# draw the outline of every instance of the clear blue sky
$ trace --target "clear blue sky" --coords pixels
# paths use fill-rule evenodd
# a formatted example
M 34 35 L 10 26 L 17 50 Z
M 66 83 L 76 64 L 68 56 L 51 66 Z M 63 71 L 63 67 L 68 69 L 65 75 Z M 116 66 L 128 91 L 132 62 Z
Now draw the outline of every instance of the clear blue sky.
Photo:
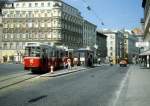
M 136 27 L 141 27 L 140 20 L 143 16 L 143 8 L 141 7 L 142 3 L 142 0 L 65 0 L 63 1 L 71 5 L 76 8 L 80 11 L 82 16 L 89 21 L 97 25 L 99 29 L 105 28 L 112 29 L 121 29 L 123 28 L 128 29 L 132 29 Z M 90 11 L 85 8 L 89 5 L 90 6 L 92 10 Z M 101 25 L 101 22 L 103 21 L 105 25 Z M 95 16 L 95 12 L 97 14 L 99 18 L 97 18 L 96 14 Z M 86 3 L 82 2 L 85 1 L 86 1 Z

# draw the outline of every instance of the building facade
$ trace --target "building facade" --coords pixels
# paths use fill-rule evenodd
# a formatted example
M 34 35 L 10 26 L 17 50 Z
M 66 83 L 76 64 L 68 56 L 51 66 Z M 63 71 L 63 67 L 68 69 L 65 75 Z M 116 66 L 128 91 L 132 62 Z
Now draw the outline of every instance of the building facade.
M 124 59 L 125 57 L 128 61 L 128 63 L 132 63 L 134 58 L 137 58 L 139 53 L 139 50 L 136 46 L 136 42 L 138 42 L 138 38 L 132 33 L 127 31 L 122 32 L 124 33 Z
M 86 47 L 93 48 L 96 43 L 96 27 L 97 29 L 96 25 L 95 25 L 91 23 L 86 20 L 84 20 L 83 23 L 83 47 L 86 48 Z
M 150 41 L 150 0 L 143 0 L 142 5 L 142 6 L 144 9 L 144 27 L 143 25 L 144 33 L 144 41 Z M 148 47 L 148 49 L 149 49 L 149 48 Z
M 97 52 L 97 57 L 101 59 L 102 62 L 104 62 L 107 56 L 107 36 L 102 33 L 98 31 L 97 30 L 96 39 L 97 49 L 96 54 Z
M 116 56 L 116 63 L 119 63 L 120 59 L 124 58 L 124 53 L 125 55 L 124 50 L 124 35 L 121 30 L 119 31 L 117 31 L 116 34 L 116 44 L 115 42 L 116 50 L 115 52 L 117 53 L 115 54 Z
M 143 30 L 139 28 L 135 28 L 130 32 L 132 32 L 132 36 L 133 34 L 137 39 L 138 40 L 136 44 L 136 48 L 137 46 L 139 50 L 139 54 L 143 52 L 144 51 L 144 47 L 143 47 L 137 44 L 140 44 L 144 42 L 144 39 Z M 140 47 L 139 48 L 139 46 L 140 46 Z
M 0 64 L 2 61 L 2 33 L 3 35 L 2 31 L 3 27 L 2 29 L 2 15 L 0 13 Z
M 107 56 L 109 60 L 111 58 L 113 60 L 113 64 L 117 64 L 119 62 L 119 58 L 120 60 L 123 56 L 124 52 L 123 51 L 124 45 L 123 40 L 124 42 L 124 37 L 122 33 L 120 31 L 116 31 L 106 30 L 102 32 L 107 36 Z
M 5 4 L 9 2 L 9 0 L 0 0 L 0 15 L 2 11 L 2 7 L 3 8 Z
M 83 18 L 81 17 L 81 13 L 75 8 L 67 4 L 60 0 L 18 0 L 11 4 L 7 4 L 2 10 L 3 17 L 2 18 L 3 27 L 2 46 L 3 51 L 2 54 L 3 58 L 3 62 L 9 61 L 13 61 L 17 59 L 19 59 L 16 61 L 21 61 L 21 56 L 22 58 L 24 46 L 26 42 L 45 42 L 49 43 L 53 42 L 56 45 L 61 45 L 66 46 L 69 48 L 75 49 L 79 47 L 82 47 L 83 36 Z

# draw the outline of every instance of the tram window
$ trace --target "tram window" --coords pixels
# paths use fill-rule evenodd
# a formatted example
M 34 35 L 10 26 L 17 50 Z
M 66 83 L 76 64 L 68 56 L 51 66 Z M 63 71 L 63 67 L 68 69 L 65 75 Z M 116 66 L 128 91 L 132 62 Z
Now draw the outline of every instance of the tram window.
M 60 52 L 60 57 L 63 57 L 63 51 Z
M 31 48 L 30 47 L 26 47 L 25 50 L 25 56 L 30 56 L 31 52 Z
M 42 58 L 46 58 L 47 56 L 47 51 L 44 47 L 42 50 Z
M 40 55 L 40 47 L 37 47 L 35 52 L 37 53 L 35 53 L 38 58 Z
M 80 52 L 80 57 L 85 57 L 85 53 L 84 52 Z
M 59 51 L 57 49 L 55 52 L 55 56 L 58 57 L 59 55 Z
M 49 56 L 52 57 L 53 55 L 53 49 L 49 49 Z
M 52 57 L 55 57 L 55 50 L 52 50 Z

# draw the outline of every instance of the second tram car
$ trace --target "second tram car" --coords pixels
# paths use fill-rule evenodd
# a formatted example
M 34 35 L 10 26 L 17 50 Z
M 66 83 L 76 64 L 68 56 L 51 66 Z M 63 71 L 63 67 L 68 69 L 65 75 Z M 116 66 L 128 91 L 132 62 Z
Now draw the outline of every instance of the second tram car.
M 34 43 L 30 42 L 32 43 L 27 43 L 25 47 L 24 64 L 24 69 L 26 70 L 30 70 L 34 73 L 38 71 L 43 72 L 48 72 L 50 70 L 51 66 L 52 66 L 54 70 L 58 69 L 62 67 L 63 67 L 63 62 L 64 64 L 63 59 L 65 54 L 65 50 L 64 49 L 59 47 L 53 46 L 46 44 L 38 43 L 36 42 Z

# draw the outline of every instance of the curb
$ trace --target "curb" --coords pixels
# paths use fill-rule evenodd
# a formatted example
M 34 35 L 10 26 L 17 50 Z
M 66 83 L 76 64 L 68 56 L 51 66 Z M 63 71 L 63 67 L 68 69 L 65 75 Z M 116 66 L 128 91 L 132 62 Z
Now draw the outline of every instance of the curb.
M 88 69 L 89 68 L 84 68 L 82 69 L 76 70 L 72 70 L 66 71 L 62 73 L 54 74 L 56 73 L 48 73 L 44 75 L 39 76 L 41 77 L 55 77 L 63 75 L 67 75 L 68 74 L 73 73 L 84 70 Z
M 49 73 L 39 76 L 42 77 L 55 77 L 63 75 L 67 75 L 68 74 L 73 73 L 84 70 L 88 69 L 92 69 L 93 68 L 105 66 L 106 65 L 101 65 L 101 66 L 87 67 L 86 68 L 84 67 L 81 69 L 79 69 L 75 70 L 77 69 L 72 70 L 68 70 L 64 72 L 60 73 L 58 73 L 58 74 L 54 72 L 55 73 Z

